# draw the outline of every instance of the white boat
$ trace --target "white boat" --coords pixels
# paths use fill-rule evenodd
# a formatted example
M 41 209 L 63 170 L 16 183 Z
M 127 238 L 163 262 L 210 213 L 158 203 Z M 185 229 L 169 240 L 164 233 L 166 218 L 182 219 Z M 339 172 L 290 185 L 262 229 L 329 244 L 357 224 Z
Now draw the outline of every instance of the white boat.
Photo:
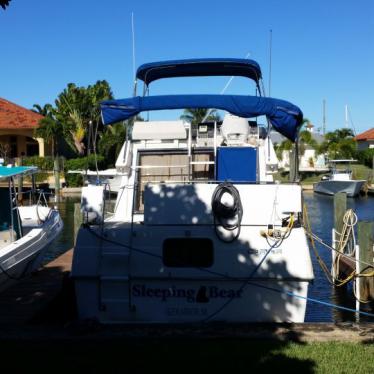
M 89 184 L 96 185 L 107 185 L 107 190 L 111 193 L 118 193 L 120 188 L 122 178 L 122 174 L 118 173 L 116 168 L 109 168 L 111 169 L 99 170 L 97 171 L 87 170 L 87 172 L 82 172 L 82 175 L 86 176 Z
M 330 160 L 331 170 L 329 175 L 325 177 L 319 182 L 315 183 L 313 186 L 314 192 L 322 194 L 331 195 L 340 192 L 345 192 L 348 197 L 356 197 L 359 193 L 366 180 L 356 180 L 352 179 L 352 171 L 349 164 L 358 160 L 346 159 L 341 159 L 339 160 Z M 338 164 L 343 165 L 347 165 L 346 169 L 338 168 Z
M 102 102 L 102 116 L 106 124 L 130 118 L 142 111 L 185 108 L 215 108 L 227 111 L 222 123 L 213 122 L 194 125 L 179 120 L 135 122 L 131 130 L 131 136 L 124 144 L 116 164 L 123 175 L 113 215 L 106 218 L 103 186 L 86 186 L 82 192 L 82 205 L 87 223 L 79 231 L 73 257 L 72 276 L 74 280 L 80 319 L 96 319 L 103 323 L 181 323 L 221 321 L 232 322 L 276 321 L 304 322 L 308 285 L 313 279 L 313 272 L 305 231 L 301 224 L 302 201 L 300 184 L 274 184 L 273 175 L 277 160 L 265 127 L 257 126 L 256 117 L 266 115 L 274 128 L 293 141 L 303 118 L 300 109 L 285 101 L 271 98 L 229 95 L 172 95 L 168 96 L 148 96 Z M 252 79 L 261 94 L 261 70 L 256 62 L 249 60 L 227 59 L 207 59 L 160 62 L 143 65 L 137 70 L 137 79 L 144 81 L 146 88 L 155 79 L 181 76 L 226 76 L 239 75 Z
M 3 290 L 18 280 L 22 279 L 40 267 L 49 244 L 59 235 L 63 227 L 63 223 L 58 211 L 43 204 L 42 199 L 43 195 L 39 195 L 38 201 L 28 206 L 19 206 L 17 202 L 18 199 L 14 179 L 31 175 L 33 180 L 33 176 L 37 169 L 33 167 L 8 167 L 0 166 L 0 180 L 8 180 L 9 194 L 9 198 L 1 203 L 3 214 L 9 204 L 9 221 L 6 226 L 8 226 L 0 231 L 0 290 Z

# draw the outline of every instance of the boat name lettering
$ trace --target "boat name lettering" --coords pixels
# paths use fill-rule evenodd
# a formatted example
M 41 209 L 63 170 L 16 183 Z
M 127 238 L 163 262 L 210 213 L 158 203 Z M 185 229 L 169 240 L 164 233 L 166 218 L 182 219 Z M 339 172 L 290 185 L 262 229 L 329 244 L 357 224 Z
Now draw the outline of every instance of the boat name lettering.
M 152 287 L 142 284 L 134 284 L 132 287 L 132 296 L 137 297 L 160 298 L 164 302 L 173 298 L 183 298 L 190 302 L 204 303 L 208 302 L 212 299 L 218 298 L 225 299 L 241 298 L 243 293 L 242 289 L 225 288 L 214 286 L 201 286 L 197 289 L 193 288 L 178 288 L 174 286 L 166 288 L 158 287 Z
M 265 255 L 268 251 L 270 249 L 256 249 L 250 248 L 248 251 L 249 254 L 260 255 Z M 282 254 L 282 248 L 275 248 L 271 249 L 270 255 L 273 254 Z

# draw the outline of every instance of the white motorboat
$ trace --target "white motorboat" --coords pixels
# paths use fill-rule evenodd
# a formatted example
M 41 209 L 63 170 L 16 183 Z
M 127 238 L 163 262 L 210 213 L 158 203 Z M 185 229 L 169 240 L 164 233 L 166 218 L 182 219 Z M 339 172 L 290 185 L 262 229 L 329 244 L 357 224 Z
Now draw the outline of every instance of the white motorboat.
M 31 175 L 33 180 L 33 176 L 37 169 L 33 167 L 8 167 L 0 166 L 0 180 L 8 180 L 9 196 L 6 201 L 2 201 L 2 214 L 8 209 L 4 208 L 9 205 L 9 222 L 6 222 L 0 233 L 0 291 L 6 288 L 16 281 L 22 279 L 38 268 L 41 264 L 49 245 L 60 233 L 63 227 L 63 223 L 57 210 L 47 206 L 46 199 L 42 200 L 44 196 L 41 192 L 37 201 L 28 206 L 19 206 L 14 179 Z M 34 199 L 33 196 L 30 201 Z
M 303 210 L 300 184 L 275 184 L 273 174 L 277 161 L 266 127 L 259 126 L 256 121 L 258 116 L 265 115 L 276 130 L 294 141 L 303 117 L 300 109 L 288 102 L 271 98 L 230 95 L 171 95 L 167 96 L 146 96 L 102 102 L 102 116 L 105 123 L 113 123 L 130 118 L 143 111 L 164 109 L 215 108 L 228 111 L 222 122 L 192 124 L 181 121 L 147 121 L 133 123 L 130 137 L 123 146 L 116 165 L 123 175 L 113 215 L 105 217 L 104 186 L 86 186 L 82 192 L 82 207 L 87 221 L 79 231 L 73 257 L 72 275 L 75 285 L 79 317 L 83 319 L 96 319 L 103 323 L 182 323 L 219 321 L 234 322 L 274 321 L 304 322 L 308 285 L 313 279 L 313 271 L 305 233 L 301 220 Z M 251 79 L 261 94 L 261 70 L 256 62 L 249 60 L 227 59 L 206 59 L 161 62 L 142 65 L 137 72 L 137 79 L 143 81 L 146 87 L 156 79 L 181 76 L 243 76 Z
M 346 159 L 341 159 L 339 160 L 330 160 L 331 170 L 329 175 L 322 178 L 322 180 L 318 182 L 313 185 L 314 192 L 322 194 L 331 195 L 340 192 L 345 192 L 348 197 L 356 197 L 359 193 L 366 180 L 356 180 L 352 179 L 352 171 L 349 165 L 353 162 L 356 162 L 356 160 Z M 338 165 L 346 165 L 346 169 L 338 168 Z
M 99 170 L 97 171 L 87 170 L 87 172 L 81 172 L 87 179 L 89 184 L 96 185 L 107 185 L 107 190 L 112 193 L 118 193 L 121 183 L 122 178 L 122 174 L 118 173 L 116 168 L 109 168 L 111 169 Z

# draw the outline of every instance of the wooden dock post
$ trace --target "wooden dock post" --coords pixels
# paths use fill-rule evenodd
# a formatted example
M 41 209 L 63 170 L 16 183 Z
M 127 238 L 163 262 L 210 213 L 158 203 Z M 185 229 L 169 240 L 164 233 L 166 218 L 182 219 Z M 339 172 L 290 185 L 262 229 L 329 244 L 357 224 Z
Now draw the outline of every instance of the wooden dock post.
M 357 263 L 357 272 L 364 274 L 372 273 L 374 270 L 374 268 L 367 265 L 365 263 L 369 264 L 374 265 L 374 239 L 373 235 L 374 229 L 374 222 L 363 221 L 358 223 L 358 250 L 356 255 Z M 374 300 L 374 276 L 367 277 L 363 276 L 358 276 L 356 282 L 356 294 L 358 299 L 364 301 Z
M 74 245 L 75 245 L 78 232 L 83 221 L 83 215 L 81 209 L 81 204 L 79 203 L 75 203 L 74 206 Z
M 23 200 L 23 177 L 21 176 L 20 175 L 17 179 L 17 199 L 20 202 L 24 201 Z M 21 166 L 23 165 L 23 159 L 22 155 L 19 159 L 18 165 Z
M 333 248 L 336 248 L 336 243 L 339 242 L 339 236 L 336 235 L 336 232 L 342 233 L 343 223 L 343 218 L 345 213 L 347 209 L 347 194 L 343 192 L 339 192 L 334 195 L 334 229 L 332 235 L 332 244 Z M 334 266 L 337 255 L 336 251 L 332 251 L 332 263 L 331 274 L 334 282 L 340 275 L 335 273 L 335 266 Z
M 56 157 L 54 160 L 54 175 L 55 193 L 56 201 L 59 201 L 60 189 L 60 172 L 59 163 L 59 159 Z

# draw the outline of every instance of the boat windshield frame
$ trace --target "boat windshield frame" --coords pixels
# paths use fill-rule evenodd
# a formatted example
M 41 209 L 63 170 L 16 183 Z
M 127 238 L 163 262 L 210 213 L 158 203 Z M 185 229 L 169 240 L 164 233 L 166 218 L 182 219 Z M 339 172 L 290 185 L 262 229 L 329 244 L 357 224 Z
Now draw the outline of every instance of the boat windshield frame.
M 262 74 L 260 66 L 256 61 L 248 59 L 224 58 L 207 58 L 205 59 L 195 59 L 173 60 L 154 62 L 141 65 L 137 70 L 135 79 L 134 96 L 136 95 L 137 79 L 143 81 L 144 85 L 143 95 L 148 90 L 149 84 L 157 80 L 169 78 L 192 77 L 227 76 L 241 76 L 254 81 L 261 96 L 261 91 L 260 82 L 262 78 Z

